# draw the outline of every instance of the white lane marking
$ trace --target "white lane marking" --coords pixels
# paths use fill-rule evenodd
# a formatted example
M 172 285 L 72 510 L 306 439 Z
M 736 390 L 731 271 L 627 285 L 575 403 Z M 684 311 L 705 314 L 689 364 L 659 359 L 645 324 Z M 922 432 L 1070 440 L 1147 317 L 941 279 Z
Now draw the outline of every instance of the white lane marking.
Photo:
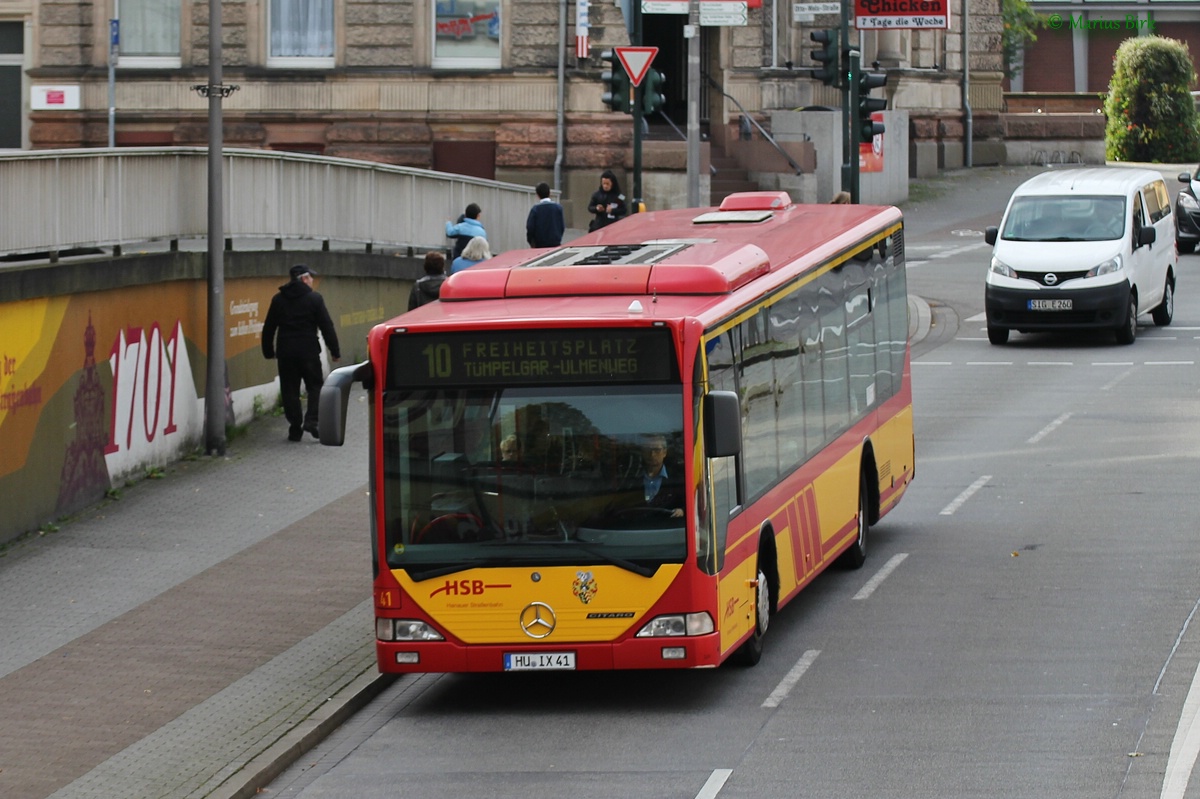
M 701 790 L 696 796 L 696 799 L 715 799 L 721 789 L 732 773 L 732 769 L 715 769 L 710 776 Z
M 1012 366 L 1014 362 L 1010 361 L 983 362 L 975 361 L 968 361 L 967 366 Z
M 777 686 L 768 698 L 760 705 L 765 708 L 776 708 L 786 698 L 790 691 L 811 665 L 820 653 L 820 650 L 807 650 Z
M 1036 444 L 1050 433 L 1067 421 L 1071 416 L 1073 412 L 1066 412 L 1047 425 L 1025 442 L 1031 444 Z
M 907 269 L 908 268 L 916 267 L 926 265 L 930 262 L 927 260 L 906 260 L 905 264 Z
M 1189 360 L 1187 361 L 1146 361 L 1145 366 L 1185 366 L 1194 365 L 1196 361 Z
M 953 501 L 940 511 L 940 515 L 952 515 L 960 507 L 975 493 L 985 485 L 993 477 L 990 475 L 984 475 L 979 478 L 959 495 Z
M 964 320 L 966 322 L 986 322 L 986 312 L 982 312 Z
M 1167 763 L 1163 786 L 1160 795 L 1161 799 L 1184 799 L 1191 773 L 1200 754 L 1200 669 L 1197 669 L 1185 700 L 1175 735 L 1173 739 Z
M 1121 382 L 1135 371 L 1133 368 L 1129 368 L 1115 377 L 1106 384 L 1101 387 L 1101 391 L 1109 391 Z M 1132 366 L 1132 364 L 1110 364 L 1113 365 Z
M 852 597 L 853 600 L 864 600 L 870 597 L 874 590 L 908 557 L 907 553 L 900 553 L 895 555 L 861 588 L 857 594 Z
M 1031 361 L 1026 365 L 1033 366 L 1073 366 L 1074 362 L 1053 362 Z
M 974 242 L 931 254 L 928 258 L 935 259 L 942 259 L 951 257 L 987 246 L 985 242 Z

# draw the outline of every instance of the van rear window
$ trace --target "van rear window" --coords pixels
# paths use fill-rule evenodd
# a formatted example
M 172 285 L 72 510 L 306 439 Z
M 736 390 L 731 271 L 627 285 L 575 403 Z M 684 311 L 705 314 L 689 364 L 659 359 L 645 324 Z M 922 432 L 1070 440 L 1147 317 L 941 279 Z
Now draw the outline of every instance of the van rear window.
M 1125 197 L 1116 196 L 1072 196 L 1028 196 L 1015 198 L 1009 211 L 1001 236 L 1004 240 L 1043 242 L 1116 240 L 1123 237 L 1127 220 Z

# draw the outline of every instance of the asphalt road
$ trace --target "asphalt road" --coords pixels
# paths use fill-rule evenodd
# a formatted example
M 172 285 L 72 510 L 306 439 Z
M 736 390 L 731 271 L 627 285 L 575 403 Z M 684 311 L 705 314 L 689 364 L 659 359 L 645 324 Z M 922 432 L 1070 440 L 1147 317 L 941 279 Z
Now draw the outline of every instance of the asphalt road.
M 928 302 L 934 317 L 926 337 L 914 347 L 913 378 L 918 461 L 915 483 L 897 510 L 872 531 L 869 562 L 861 571 L 830 570 L 774 619 L 763 660 L 756 668 L 679 673 L 511 675 L 426 675 L 403 678 L 269 786 L 271 796 L 327 797 L 561 797 L 873 797 L 1200 798 L 1200 784 L 1188 784 L 1200 748 L 1199 697 L 1190 693 L 1200 665 L 1200 632 L 1192 622 L 1200 601 L 1200 550 L 1191 503 L 1198 470 L 1200 294 L 1189 289 L 1200 269 L 1200 255 L 1181 258 L 1175 320 L 1169 328 L 1142 327 L 1135 345 L 1120 348 L 1104 335 L 1016 336 L 1006 348 L 989 345 L 983 325 L 984 225 L 995 224 L 1012 189 L 1037 169 L 978 170 L 915 197 L 906 210 L 910 290 Z

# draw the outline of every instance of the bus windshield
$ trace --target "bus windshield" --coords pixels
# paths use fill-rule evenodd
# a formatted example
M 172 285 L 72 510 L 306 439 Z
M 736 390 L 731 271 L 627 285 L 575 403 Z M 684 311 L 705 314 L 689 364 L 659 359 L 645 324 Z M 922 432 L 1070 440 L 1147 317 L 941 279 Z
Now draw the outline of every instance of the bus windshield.
M 649 575 L 660 563 L 684 561 L 687 543 L 684 524 L 682 387 L 677 383 L 664 385 L 614 384 L 557 387 L 395 388 L 384 390 L 382 428 L 384 530 L 389 567 L 406 569 L 417 581 L 471 567 L 500 565 L 613 564 Z

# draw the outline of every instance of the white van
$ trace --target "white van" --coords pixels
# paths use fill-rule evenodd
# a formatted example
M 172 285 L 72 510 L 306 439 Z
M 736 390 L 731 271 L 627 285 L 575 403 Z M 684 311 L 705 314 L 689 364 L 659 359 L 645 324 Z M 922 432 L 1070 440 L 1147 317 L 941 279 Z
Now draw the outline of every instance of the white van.
M 1171 201 L 1160 173 L 1145 169 L 1113 167 L 1068 169 L 1043 173 L 1023 183 L 1012 195 L 1000 226 L 986 228 L 985 239 L 994 248 L 986 278 L 985 297 L 988 337 L 992 344 L 1006 344 L 1011 329 L 1022 332 L 1074 328 L 1101 328 L 1114 330 L 1118 343 L 1129 344 L 1135 341 L 1138 315 L 1148 313 L 1159 326 L 1171 324 L 1177 263 Z

